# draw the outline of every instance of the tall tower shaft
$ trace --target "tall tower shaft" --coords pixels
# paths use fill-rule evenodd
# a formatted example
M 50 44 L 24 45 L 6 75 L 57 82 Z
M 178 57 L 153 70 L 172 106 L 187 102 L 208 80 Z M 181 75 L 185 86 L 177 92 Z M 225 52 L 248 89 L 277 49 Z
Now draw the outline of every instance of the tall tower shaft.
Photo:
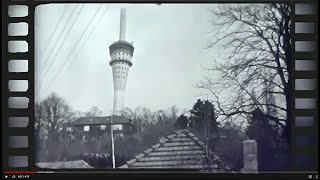
M 123 110 L 124 106 L 124 97 L 127 79 L 128 77 L 129 70 L 132 65 L 131 59 L 133 56 L 134 48 L 132 44 L 125 41 L 126 21 L 126 11 L 125 9 L 121 9 L 120 18 L 120 26 L 119 41 L 114 42 L 114 43 L 109 46 L 109 49 L 111 60 L 109 64 L 112 68 L 113 77 L 114 91 L 114 95 L 113 114 L 116 115 L 121 115 L 121 111 Z

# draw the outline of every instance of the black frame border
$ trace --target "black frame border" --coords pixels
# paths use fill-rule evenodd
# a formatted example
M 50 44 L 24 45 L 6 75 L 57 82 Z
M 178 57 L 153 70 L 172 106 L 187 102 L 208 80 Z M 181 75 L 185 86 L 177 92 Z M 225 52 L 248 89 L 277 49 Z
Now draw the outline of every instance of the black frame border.
M 318 8 L 318 4 L 317 0 L 254 0 L 256 1 L 248 0 L 237 1 L 231 0 L 194 1 L 178 0 L 165 1 L 139 0 L 53 0 L 49 1 L 35 0 L 2 0 L 2 18 L 3 22 L 2 27 L 2 90 L 2 135 L 3 139 L 2 148 L 2 163 L 3 171 L 44 171 L 47 169 L 40 169 L 35 164 L 35 153 L 34 122 L 34 105 L 35 81 L 34 69 L 35 65 L 34 54 L 34 14 L 36 6 L 43 4 L 54 3 L 126 3 L 130 2 L 143 3 L 270 3 L 274 2 L 283 3 L 290 3 L 292 7 L 291 32 L 292 36 L 292 59 L 293 63 L 292 72 L 293 76 L 290 85 L 293 91 L 292 106 L 293 111 L 292 118 L 291 136 L 292 144 L 291 148 L 292 152 L 292 171 L 307 173 L 311 171 L 318 171 L 318 89 L 310 91 L 301 91 L 295 90 L 295 79 L 316 79 L 316 84 L 318 81 L 318 71 L 295 71 L 295 60 L 315 60 L 318 65 Z M 28 23 L 28 35 L 20 37 L 10 37 L 8 34 L 8 25 L 13 22 L 24 22 Z M 28 72 L 22 73 L 13 73 L 8 71 L 8 64 L 11 59 L 19 59 L 28 60 Z M 8 53 L 8 42 L 12 40 L 25 40 L 28 44 L 28 52 L 24 53 Z M 18 135 L 28 136 L 29 144 L 27 148 L 8 148 L 9 136 Z M 8 12 L 9 5 L 24 5 L 28 6 L 28 16 L 23 18 L 17 18 L 9 17 Z M 10 92 L 8 86 L 8 80 L 28 80 L 29 86 L 27 91 L 22 93 Z M 316 42 L 316 51 L 312 52 L 295 52 L 295 42 L 301 40 L 311 40 Z M 311 22 L 315 23 L 315 34 L 295 34 L 295 22 Z M 299 148 L 294 143 L 298 135 L 311 135 L 316 136 L 316 146 Z M 295 98 L 312 98 L 316 99 L 316 109 L 300 110 L 295 108 Z M 10 109 L 8 101 L 9 97 L 25 97 L 29 98 L 29 105 L 27 109 Z M 305 168 L 300 168 L 296 165 L 296 158 L 300 155 L 311 155 L 315 161 L 315 167 L 311 169 Z M 295 116 L 314 116 L 314 127 L 310 128 L 299 128 L 295 126 Z M 16 128 L 8 127 L 8 121 L 10 117 L 29 117 L 29 125 L 25 128 Z M 299 15 L 295 14 L 295 4 L 314 4 L 316 9 L 315 14 L 305 15 Z M 9 156 L 28 156 L 28 167 L 8 167 Z M 106 172 L 114 170 L 96 169 L 94 171 Z M 58 170 L 62 172 L 66 172 L 70 170 Z M 87 168 L 80 171 L 90 171 Z M 80 170 L 71 170 L 75 172 Z M 50 168 L 46 170 L 52 171 Z M 224 175 L 216 175 L 221 177 Z M 236 175 L 241 177 L 244 175 Z M 124 172 L 116 170 L 118 172 Z

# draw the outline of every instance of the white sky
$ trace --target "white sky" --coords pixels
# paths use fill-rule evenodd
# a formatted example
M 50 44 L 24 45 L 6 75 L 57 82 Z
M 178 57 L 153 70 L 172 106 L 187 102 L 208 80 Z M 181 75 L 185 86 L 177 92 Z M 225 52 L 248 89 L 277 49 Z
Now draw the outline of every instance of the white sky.
M 63 67 L 64 63 L 94 15 L 100 4 L 86 4 L 83 9 L 70 34 L 65 41 L 58 41 L 56 49 L 51 51 L 72 10 L 67 8 L 67 12 L 51 41 L 49 41 L 66 7 L 73 8 L 81 4 L 51 4 L 38 6 L 36 10 L 35 19 L 36 96 L 37 100 L 44 98 L 54 91 L 62 97 L 76 110 L 87 111 L 93 106 L 97 106 L 107 114 L 111 112 L 113 101 L 113 91 L 112 70 L 109 64 L 109 45 L 119 39 L 119 30 L 120 8 L 125 7 L 127 11 L 126 41 L 134 43 L 135 51 L 132 59 L 133 65 L 130 70 L 125 93 L 125 106 L 133 109 L 138 106 L 148 107 L 152 110 L 165 109 L 175 104 L 178 108 L 191 108 L 201 94 L 199 89 L 195 88 L 195 84 L 200 81 L 206 72 L 202 67 L 207 67 L 218 51 L 213 49 L 208 52 L 205 48 L 210 37 L 207 33 L 213 27 L 209 22 L 213 18 L 209 10 L 214 8 L 218 5 L 201 4 L 164 4 L 160 6 L 153 4 L 144 5 L 140 4 L 104 4 L 78 46 Z M 50 87 L 48 87 L 58 70 L 60 73 Z M 108 8 L 99 24 L 98 21 L 105 9 Z M 53 59 L 60 44 L 64 45 Z M 64 37 L 71 26 L 70 22 L 63 35 Z M 90 37 L 88 36 L 95 25 L 96 27 Z M 45 69 L 38 70 L 46 64 Z M 54 52 L 49 59 L 50 52 Z M 47 45 L 49 50 L 44 51 Z M 74 21 L 75 15 L 70 21 Z

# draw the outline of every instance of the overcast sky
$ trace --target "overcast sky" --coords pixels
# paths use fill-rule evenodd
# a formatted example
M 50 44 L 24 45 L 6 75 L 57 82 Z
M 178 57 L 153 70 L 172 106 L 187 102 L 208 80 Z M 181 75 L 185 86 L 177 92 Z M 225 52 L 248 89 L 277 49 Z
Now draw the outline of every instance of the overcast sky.
M 175 105 L 179 108 L 186 108 L 190 109 L 201 94 L 199 89 L 195 88 L 196 83 L 200 81 L 207 72 L 203 68 L 211 64 L 213 57 L 218 53 L 218 49 L 204 50 L 210 37 L 207 33 L 213 27 L 209 21 L 213 18 L 209 10 L 215 9 L 216 5 L 202 4 L 162 4 L 161 6 L 153 4 L 146 5 L 134 4 L 103 4 L 101 8 L 76 48 L 75 47 L 95 13 L 99 8 L 101 4 L 86 4 L 80 13 L 81 4 L 49 4 L 36 7 L 35 21 L 36 99 L 43 99 L 51 93 L 55 92 L 66 100 L 75 110 L 86 111 L 93 106 L 97 106 L 107 114 L 111 112 L 113 103 L 113 89 L 112 70 L 109 64 L 110 59 L 108 46 L 119 39 L 120 8 L 125 7 L 127 10 L 126 41 L 134 43 L 135 51 L 132 59 L 133 65 L 130 69 L 125 94 L 125 107 L 134 108 L 138 106 L 148 107 L 152 110 L 167 109 L 170 105 Z M 73 8 L 77 8 L 60 40 L 57 39 L 62 31 Z M 75 23 L 68 36 L 66 36 L 78 12 L 80 12 L 79 18 Z M 59 27 L 58 23 L 66 7 L 68 7 Z M 58 25 L 56 33 L 52 35 Z M 56 76 L 55 82 L 51 80 Z M 58 52 L 59 46 L 63 45 Z M 102 17 L 101 21 L 98 23 L 100 17 Z M 56 49 L 53 48 L 56 43 Z

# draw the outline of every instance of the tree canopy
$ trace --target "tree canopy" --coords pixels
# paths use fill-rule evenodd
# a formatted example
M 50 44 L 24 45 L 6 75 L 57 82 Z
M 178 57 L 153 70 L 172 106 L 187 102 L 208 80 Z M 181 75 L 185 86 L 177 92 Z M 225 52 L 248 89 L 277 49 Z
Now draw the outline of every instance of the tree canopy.
M 213 67 L 208 69 L 215 75 L 205 77 L 203 81 L 198 84 L 198 87 L 207 90 L 212 97 L 214 104 L 216 105 L 217 113 L 221 121 L 226 121 L 240 123 L 249 119 L 254 109 L 258 108 L 264 111 L 264 116 L 286 130 L 284 136 L 290 142 L 291 101 L 290 80 L 290 75 L 292 66 L 291 59 L 291 36 L 290 27 L 291 23 L 290 16 L 291 10 L 289 5 L 283 4 L 240 4 L 236 5 L 222 5 L 216 10 L 211 10 L 213 17 L 212 40 L 208 48 L 222 47 L 224 50 L 221 56 L 215 58 Z M 271 108 L 273 113 L 269 112 Z
M 271 159 L 271 156 L 265 156 L 263 150 L 269 149 L 271 155 L 275 155 L 270 151 L 276 148 L 273 144 L 280 142 L 280 139 L 285 139 L 289 145 L 291 142 L 291 123 L 292 119 L 291 94 L 292 93 L 290 88 L 291 80 L 292 61 L 291 56 L 291 34 L 290 30 L 291 22 L 290 16 L 291 12 L 291 7 L 287 4 L 250 4 L 222 5 L 219 8 L 212 10 L 213 27 L 211 33 L 213 34 L 208 49 L 216 48 L 223 49 L 222 55 L 218 56 L 214 58 L 212 68 L 207 69 L 213 73 L 202 80 L 197 86 L 207 91 L 211 96 L 216 107 L 216 111 L 220 123 L 232 122 L 241 125 L 248 124 L 247 133 L 249 137 L 258 141 L 259 154 L 260 158 L 264 156 Z M 261 166 L 266 165 L 262 159 L 259 162 Z M 291 154 L 288 150 L 287 154 Z

